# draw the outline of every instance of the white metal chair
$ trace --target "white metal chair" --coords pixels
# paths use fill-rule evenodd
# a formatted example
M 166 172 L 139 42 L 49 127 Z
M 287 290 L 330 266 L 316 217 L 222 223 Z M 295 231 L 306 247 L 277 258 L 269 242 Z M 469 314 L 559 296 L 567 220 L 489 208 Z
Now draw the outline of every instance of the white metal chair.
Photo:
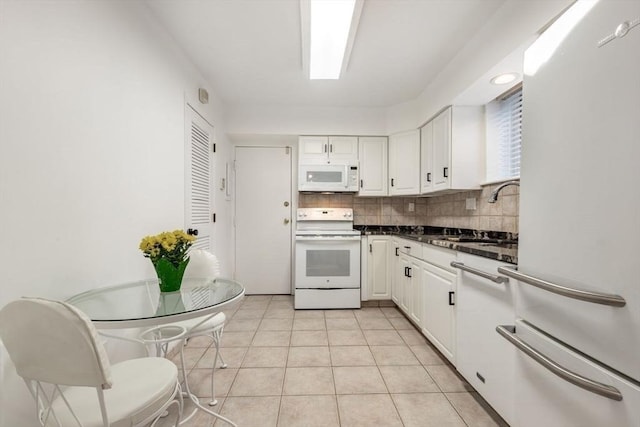
M 220 343 L 226 319 L 225 313 L 221 312 L 207 319 L 203 319 L 202 317 L 149 329 L 141 334 L 141 339 L 148 343 L 157 345 L 170 339 L 163 338 L 163 334 L 179 333 L 180 326 L 186 330 L 184 337 L 180 337 L 183 341 L 180 346 L 180 353 L 184 387 L 186 393 L 191 394 L 187 379 L 187 373 L 184 361 L 184 347 L 189 339 L 198 336 L 207 336 L 212 339 L 215 350 L 215 355 L 212 366 L 211 381 L 211 399 L 208 405 L 213 406 L 217 404 L 215 396 L 215 369 L 219 358 L 221 362 L 220 367 L 224 369 L 228 366 L 224 361 L 220 352 Z M 200 278 L 211 279 L 220 276 L 219 263 L 216 256 L 205 250 L 195 249 L 190 251 L 190 260 L 185 272 L 184 278 Z M 167 346 L 157 348 L 158 353 L 166 355 Z M 188 286 L 189 281 L 185 281 L 183 286 Z M 173 327 L 173 331 L 168 329 Z
M 182 412 L 182 399 L 176 366 L 166 359 L 155 357 L 134 359 L 111 365 L 95 328 L 86 315 L 74 307 L 62 302 L 33 298 L 24 298 L 10 303 L 0 310 L 0 336 L 18 373 L 24 380 L 36 403 L 37 416 L 40 425 L 48 427 L 114 427 L 154 425 L 160 416 L 173 404 L 178 405 L 178 415 L 175 425 L 178 426 Z

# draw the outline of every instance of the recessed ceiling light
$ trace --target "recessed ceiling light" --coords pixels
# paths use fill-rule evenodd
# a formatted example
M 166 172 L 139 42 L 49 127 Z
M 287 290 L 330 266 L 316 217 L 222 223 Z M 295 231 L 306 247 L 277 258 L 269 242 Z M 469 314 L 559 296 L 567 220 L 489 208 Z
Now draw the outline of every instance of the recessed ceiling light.
M 512 82 L 518 78 L 518 73 L 512 73 L 514 72 L 510 73 L 506 73 L 496 76 L 490 80 L 491 83 L 497 85 L 507 84 Z
M 306 71 L 308 69 L 310 79 L 338 79 L 345 68 L 348 61 L 363 4 L 363 0 L 301 0 L 303 56 L 303 64 Z

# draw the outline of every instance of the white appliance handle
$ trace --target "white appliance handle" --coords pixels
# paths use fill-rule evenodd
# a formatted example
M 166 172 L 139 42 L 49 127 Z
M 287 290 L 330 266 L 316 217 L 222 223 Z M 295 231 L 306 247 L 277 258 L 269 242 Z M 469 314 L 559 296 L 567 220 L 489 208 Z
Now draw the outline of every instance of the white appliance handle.
M 554 374 L 572 384 L 591 392 L 616 401 L 623 401 L 623 396 L 617 388 L 601 383 L 575 373 L 560 365 L 529 345 L 524 341 L 516 336 L 515 331 L 515 326 L 509 325 L 496 326 L 497 332 L 517 348 Z
M 466 266 L 463 262 L 450 261 L 450 266 L 461 270 L 484 278 L 490 280 L 495 283 L 501 284 L 502 283 L 506 283 L 510 280 L 508 278 L 501 276 L 494 275 L 472 267 Z
M 624 307 L 626 303 L 625 299 L 618 295 L 594 292 L 572 288 L 560 285 L 540 279 L 518 272 L 516 268 L 510 267 L 502 266 L 498 268 L 498 272 L 524 283 L 537 287 L 541 289 L 567 297 L 588 302 L 616 307 Z

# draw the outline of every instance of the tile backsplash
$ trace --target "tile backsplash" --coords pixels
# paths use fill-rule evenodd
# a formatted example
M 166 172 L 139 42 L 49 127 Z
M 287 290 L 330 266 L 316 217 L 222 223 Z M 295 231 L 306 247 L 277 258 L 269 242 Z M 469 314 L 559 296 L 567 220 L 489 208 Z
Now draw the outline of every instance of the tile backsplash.
M 511 186 L 505 188 L 500 192 L 497 203 L 491 204 L 487 202 L 490 194 L 499 184 L 485 186 L 481 189 L 431 197 L 359 197 L 349 194 L 299 194 L 299 207 L 337 207 L 354 208 L 354 225 L 417 225 L 518 233 L 519 187 Z M 466 209 L 466 199 L 475 199 L 475 210 Z

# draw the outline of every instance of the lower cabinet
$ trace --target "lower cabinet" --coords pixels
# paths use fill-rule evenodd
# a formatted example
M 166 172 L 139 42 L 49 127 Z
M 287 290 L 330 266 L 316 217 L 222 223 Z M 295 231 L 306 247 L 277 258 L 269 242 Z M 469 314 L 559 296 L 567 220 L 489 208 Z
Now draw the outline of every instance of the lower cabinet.
M 366 252 L 367 263 L 366 261 L 367 292 L 369 300 L 383 299 L 386 300 L 391 299 L 391 282 L 390 277 L 393 271 L 391 267 L 392 261 L 391 257 L 389 256 L 391 241 L 389 236 L 379 236 L 369 235 L 367 237 L 366 246 L 363 248 Z
M 423 305 L 424 315 L 423 334 L 455 365 L 456 363 L 455 357 L 456 331 L 456 315 L 455 298 L 457 278 L 455 274 L 430 263 L 425 262 L 422 269 L 422 280 L 424 292 Z
M 402 294 L 402 288 L 403 284 L 402 279 L 403 275 L 398 273 L 401 271 L 400 265 L 400 255 L 399 251 L 400 247 L 400 242 L 398 238 L 392 238 L 391 241 L 389 255 L 389 263 L 391 274 L 390 273 L 391 295 L 392 301 L 399 307 L 401 306 Z
M 422 328 L 423 325 L 423 309 L 422 305 L 423 295 L 422 268 L 422 261 L 407 255 L 403 254 L 399 258 L 399 271 L 402 275 L 399 279 L 401 289 L 400 307 L 415 324 Z
M 447 249 L 437 248 L 407 240 L 394 238 L 391 243 L 390 260 L 392 267 L 391 283 L 392 287 L 391 291 L 392 299 L 401 310 L 420 328 L 423 334 L 455 365 L 456 320 L 455 299 L 457 277 L 450 266 L 450 262 L 455 260 L 455 252 Z

